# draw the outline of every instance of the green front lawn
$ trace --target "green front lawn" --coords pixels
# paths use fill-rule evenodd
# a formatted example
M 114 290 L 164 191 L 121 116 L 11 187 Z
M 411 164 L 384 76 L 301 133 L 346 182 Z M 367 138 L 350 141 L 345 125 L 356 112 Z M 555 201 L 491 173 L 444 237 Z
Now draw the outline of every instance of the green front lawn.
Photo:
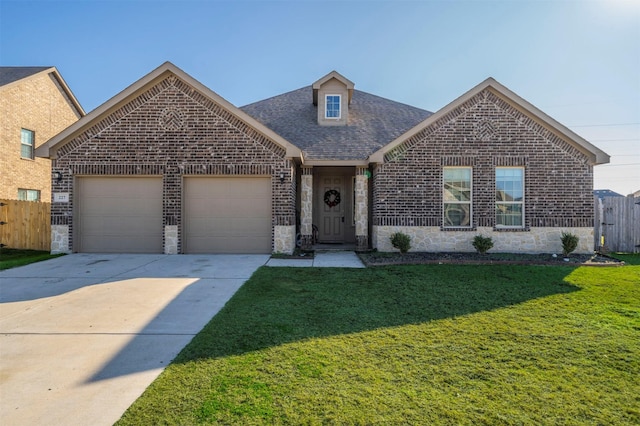
M 609 267 L 417 265 L 369 268 L 364 270 L 309 268 L 260 268 L 124 415 L 119 424 L 270 424 L 576 424 L 640 424 L 640 266 Z
M 63 254 L 51 255 L 48 251 L 28 250 L 18 249 L 0 248 L 0 270 L 3 270 L 25 265 L 61 256 Z

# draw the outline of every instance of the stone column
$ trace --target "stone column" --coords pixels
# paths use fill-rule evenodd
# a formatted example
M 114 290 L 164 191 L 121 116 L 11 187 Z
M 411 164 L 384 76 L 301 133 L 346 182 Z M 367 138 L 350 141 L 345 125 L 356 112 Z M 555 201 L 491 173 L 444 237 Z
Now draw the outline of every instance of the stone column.
M 313 168 L 303 166 L 301 169 L 301 203 L 300 220 L 301 248 L 304 250 L 311 250 L 313 243 L 313 230 L 312 226 L 313 216 Z
M 355 198 L 355 224 L 356 250 L 363 251 L 368 249 L 368 180 L 370 174 L 367 167 L 356 167 Z

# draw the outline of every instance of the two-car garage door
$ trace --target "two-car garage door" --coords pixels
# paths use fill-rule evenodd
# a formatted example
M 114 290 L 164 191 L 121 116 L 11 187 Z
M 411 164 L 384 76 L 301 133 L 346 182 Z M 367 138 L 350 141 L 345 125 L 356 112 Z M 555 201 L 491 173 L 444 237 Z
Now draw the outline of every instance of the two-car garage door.
M 183 183 L 183 230 L 182 235 L 183 253 L 269 253 L 271 249 L 271 177 L 185 177 Z M 159 253 L 163 252 L 162 197 L 162 177 L 79 177 L 76 182 L 77 206 L 76 242 L 78 251 L 85 252 L 146 253 Z

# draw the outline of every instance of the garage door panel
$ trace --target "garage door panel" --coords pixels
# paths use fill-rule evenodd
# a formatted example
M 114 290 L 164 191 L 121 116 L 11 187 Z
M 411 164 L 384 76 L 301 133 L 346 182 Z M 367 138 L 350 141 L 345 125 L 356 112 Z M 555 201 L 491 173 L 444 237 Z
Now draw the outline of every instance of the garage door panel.
M 113 177 L 78 177 L 78 204 L 77 211 L 79 224 L 77 237 L 79 251 L 86 252 L 147 253 L 162 253 L 162 179 L 158 177 Z
M 271 249 L 271 177 L 189 177 L 184 180 L 184 247 L 186 253 L 269 253 Z

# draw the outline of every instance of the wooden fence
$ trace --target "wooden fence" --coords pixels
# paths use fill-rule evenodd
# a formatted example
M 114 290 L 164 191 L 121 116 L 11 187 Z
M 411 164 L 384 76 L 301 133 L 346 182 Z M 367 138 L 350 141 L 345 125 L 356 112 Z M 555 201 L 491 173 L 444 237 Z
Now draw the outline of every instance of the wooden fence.
M 599 250 L 603 245 L 606 251 L 617 252 L 636 253 L 640 252 L 640 198 L 634 198 L 632 195 L 627 197 L 605 197 L 601 199 L 596 197 L 595 202 L 595 245 Z
M 0 244 L 8 248 L 42 250 L 50 251 L 51 241 L 51 236 L 50 215 L 51 207 L 50 203 L 46 203 L 29 201 L 7 200 L 0 200 L 0 220 L 3 224 L 0 227 Z

